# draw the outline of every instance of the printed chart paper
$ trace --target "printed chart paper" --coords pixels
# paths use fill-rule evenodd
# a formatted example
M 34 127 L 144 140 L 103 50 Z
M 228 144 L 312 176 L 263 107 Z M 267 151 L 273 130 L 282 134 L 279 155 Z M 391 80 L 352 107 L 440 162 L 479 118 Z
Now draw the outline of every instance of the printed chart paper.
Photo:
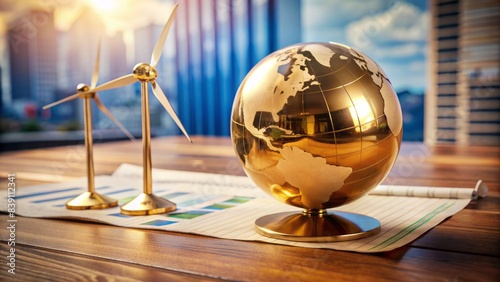
M 100 222 L 117 226 L 182 232 L 236 240 L 256 241 L 313 248 L 322 248 L 361 252 L 379 252 L 388 251 L 403 246 L 462 209 L 470 202 L 474 189 L 451 188 L 416 187 L 406 186 L 381 186 L 371 194 L 353 203 L 331 210 L 338 210 L 364 214 L 378 219 L 381 223 L 381 232 L 371 237 L 345 242 L 321 243 L 312 243 L 296 242 L 269 238 L 256 233 L 254 226 L 255 219 L 276 212 L 295 211 L 300 212 L 300 209 L 276 201 L 254 185 L 248 177 L 153 169 L 154 194 L 169 199 L 177 204 L 177 210 L 166 214 L 143 216 L 129 216 L 121 214 L 119 207 L 100 210 L 69 210 L 65 208 L 65 203 L 86 190 L 86 178 L 59 184 L 47 184 L 24 188 L 19 186 L 16 192 L 16 214 L 27 217 L 50 218 L 66 218 Z M 96 191 L 119 200 L 120 206 L 142 192 L 142 167 L 124 164 L 111 176 L 96 176 Z M 441 195 L 433 198 L 383 195 L 388 191 L 396 195 L 416 193 L 399 191 L 432 191 L 432 189 L 441 189 L 439 193 L 429 192 L 420 192 L 416 194 Z M 1 211 L 6 211 L 7 203 L 6 197 L 1 197 L 0 202 Z M 449 194 L 452 198 L 443 198 L 442 194 Z

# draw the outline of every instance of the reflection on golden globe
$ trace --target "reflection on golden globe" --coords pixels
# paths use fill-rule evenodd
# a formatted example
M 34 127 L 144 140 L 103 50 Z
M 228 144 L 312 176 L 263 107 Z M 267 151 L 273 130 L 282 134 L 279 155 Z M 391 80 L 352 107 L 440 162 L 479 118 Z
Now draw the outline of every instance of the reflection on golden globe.
M 248 176 L 262 189 L 279 201 L 311 211 L 318 211 L 347 204 L 365 195 L 387 176 L 397 157 L 402 136 L 402 114 L 398 99 L 387 76 L 375 62 L 361 52 L 343 45 L 332 43 L 304 43 L 290 46 L 272 53 L 261 61 L 250 71 L 241 84 L 234 101 L 232 113 L 231 135 L 235 150 Z

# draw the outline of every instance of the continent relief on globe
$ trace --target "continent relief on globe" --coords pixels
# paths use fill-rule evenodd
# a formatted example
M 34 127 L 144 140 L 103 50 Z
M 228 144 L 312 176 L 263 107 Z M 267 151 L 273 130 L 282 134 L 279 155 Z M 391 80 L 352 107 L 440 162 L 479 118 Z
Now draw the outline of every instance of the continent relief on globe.
M 277 168 L 286 173 L 285 181 L 296 187 L 300 187 L 301 200 L 304 205 L 310 208 L 320 209 L 322 204 L 328 201 L 332 193 L 340 189 L 344 184 L 344 180 L 351 174 L 352 169 L 348 167 L 337 166 L 327 164 L 325 158 L 315 157 L 311 154 L 304 151 L 297 147 L 284 147 L 281 152 L 283 157 L 277 164 Z M 327 187 L 330 189 L 317 189 L 317 187 Z
M 330 202 L 332 194 L 344 187 L 345 181 L 353 172 L 353 166 L 342 164 L 334 148 L 341 145 L 345 148 L 354 147 L 353 151 L 363 151 L 363 145 L 359 142 L 353 142 L 354 137 L 349 135 L 349 130 L 342 129 L 355 127 L 360 129 L 350 135 L 363 134 L 364 125 L 367 133 L 374 128 L 382 132 L 384 124 L 388 129 L 386 134 L 398 137 L 385 141 L 390 148 L 399 147 L 397 140 L 401 140 L 402 116 L 398 101 L 388 79 L 378 65 L 361 53 L 345 46 L 332 43 L 332 46 L 321 44 L 297 45 L 272 54 L 268 58 L 261 61 L 249 74 L 240 87 L 233 109 L 233 138 L 245 139 L 237 151 L 244 165 L 245 170 L 256 184 L 278 199 L 293 205 L 313 209 L 318 209 L 332 206 L 324 203 Z M 371 89 L 364 92 L 375 92 L 384 105 L 380 114 L 370 110 L 367 100 L 359 102 L 354 100 L 355 95 L 346 94 L 326 97 L 328 91 L 353 91 L 346 85 L 353 84 L 360 79 L 355 76 L 368 79 Z M 377 172 L 379 183 L 388 172 Z M 386 162 L 394 162 L 397 153 Z M 362 116 L 367 111 L 371 119 Z M 378 122 L 382 115 L 384 123 Z

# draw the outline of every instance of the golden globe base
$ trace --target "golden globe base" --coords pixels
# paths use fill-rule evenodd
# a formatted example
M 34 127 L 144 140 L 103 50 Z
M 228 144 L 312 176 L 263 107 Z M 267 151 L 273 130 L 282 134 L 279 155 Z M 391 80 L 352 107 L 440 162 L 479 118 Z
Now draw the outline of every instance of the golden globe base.
M 129 215 L 148 215 L 159 214 L 168 212 L 176 210 L 176 204 L 165 199 L 157 196 L 153 194 L 142 193 L 133 199 L 129 202 L 125 204 L 120 207 L 122 214 Z
M 273 214 L 261 217 L 255 221 L 256 230 L 260 234 L 268 237 L 292 241 L 309 242 L 335 242 L 353 240 L 371 236 L 380 232 L 380 222 L 374 218 L 364 215 L 339 211 L 331 212 L 324 210 L 309 210 L 305 209 L 302 213 L 294 212 L 286 212 Z
M 66 208 L 69 209 L 75 210 L 96 209 L 103 209 L 118 206 L 118 201 L 104 195 L 94 192 L 85 192 L 71 200 L 66 203 Z

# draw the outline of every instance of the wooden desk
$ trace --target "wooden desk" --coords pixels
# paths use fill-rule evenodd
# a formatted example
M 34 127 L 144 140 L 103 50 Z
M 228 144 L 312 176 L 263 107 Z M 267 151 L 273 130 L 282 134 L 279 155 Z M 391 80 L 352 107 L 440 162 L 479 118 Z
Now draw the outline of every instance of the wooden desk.
M 404 143 L 395 167 L 384 183 L 438 186 L 473 187 L 478 179 L 483 179 L 490 189 L 488 197 L 471 203 L 465 209 L 428 232 L 409 245 L 387 253 L 367 254 L 276 245 L 256 242 L 243 242 L 161 231 L 130 229 L 99 224 L 65 220 L 38 219 L 18 217 L 16 233 L 16 276 L 7 274 L 6 256 L 8 248 L 6 241 L 7 215 L 0 215 L 2 224 L 0 276 L 21 281 L 36 280 L 64 281 L 117 279 L 121 281 L 136 280 L 144 281 L 197 280 L 212 280 L 216 279 L 266 281 L 304 281 L 308 280 L 373 281 L 377 280 L 410 281 L 499 281 L 500 270 L 500 148 L 492 147 L 427 146 L 417 143 Z M 182 137 L 165 137 L 152 140 L 153 167 L 157 168 L 239 175 L 244 175 L 228 138 L 196 137 L 191 145 Z M 7 188 L 6 172 L 16 173 L 18 190 L 33 184 L 65 181 L 85 175 L 83 145 L 0 153 L 0 167 L 2 190 Z M 123 162 L 141 165 L 141 144 L 124 141 L 94 145 L 96 174 L 110 174 Z

